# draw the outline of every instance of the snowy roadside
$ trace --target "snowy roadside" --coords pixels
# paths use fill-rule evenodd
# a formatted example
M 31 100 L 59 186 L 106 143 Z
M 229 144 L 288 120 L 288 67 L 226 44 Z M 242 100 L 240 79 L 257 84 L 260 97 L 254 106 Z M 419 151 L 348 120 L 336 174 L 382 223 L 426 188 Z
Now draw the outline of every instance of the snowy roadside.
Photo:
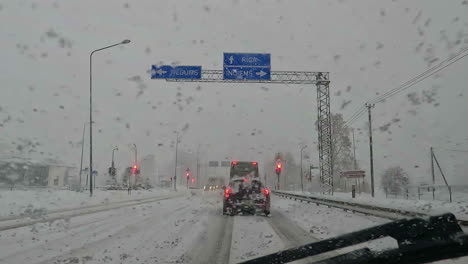
M 383 196 L 377 196 L 373 198 L 368 194 L 363 193 L 356 196 L 356 198 L 351 198 L 351 193 L 340 193 L 336 192 L 332 195 L 324 195 L 320 193 L 298 192 L 289 192 L 296 194 L 303 194 L 311 197 L 324 198 L 332 200 L 358 203 L 368 205 L 397 209 L 412 211 L 424 214 L 436 215 L 449 212 L 454 214 L 459 220 L 468 220 L 468 195 L 465 201 L 448 202 L 444 201 L 428 200 L 408 200 L 402 199 L 386 198 Z
M 40 215 L 45 214 L 50 211 L 73 208 L 96 205 L 147 198 L 158 196 L 171 193 L 171 191 L 164 189 L 141 190 L 133 191 L 129 196 L 127 191 L 119 190 L 112 190 L 106 191 L 100 190 L 96 190 L 91 198 L 87 192 L 78 192 L 67 190 L 52 190 L 42 189 L 40 190 L 4 190 L 0 191 L 0 218 L 19 216 Z

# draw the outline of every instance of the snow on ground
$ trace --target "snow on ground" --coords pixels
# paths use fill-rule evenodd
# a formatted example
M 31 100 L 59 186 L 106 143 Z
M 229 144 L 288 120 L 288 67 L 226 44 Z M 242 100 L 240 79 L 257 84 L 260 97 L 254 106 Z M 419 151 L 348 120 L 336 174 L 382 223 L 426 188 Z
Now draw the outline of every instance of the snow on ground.
M 325 206 L 318 206 L 310 202 L 310 204 L 278 197 L 273 195 L 272 204 L 272 210 L 276 210 L 281 212 L 305 230 L 309 231 L 312 235 L 320 239 L 324 239 L 336 236 L 389 222 L 390 220 L 348 212 L 335 208 L 329 208 Z M 350 249 L 354 250 L 366 246 L 373 250 L 381 250 L 398 247 L 396 241 L 390 238 L 383 238 L 368 243 L 364 243 L 356 246 L 350 247 L 346 250 L 339 250 L 338 253 L 344 253 Z M 439 261 L 433 263 L 442 264 L 457 264 L 468 263 L 468 256 L 462 258 Z
M 282 212 L 297 224 L 317 238 L 320 239 L 324 239 L 333 237 L 375 226 L 390 222 L 391 220 L 371 216 L 367 216 L 359 214 L 355 214 L 336 208 L 329 208 L 326 206 L 320 206 L 282 198 L 274 196 L 274 201 L 272 204 L 272 208 Z M 391 239 L 377 241 L 369 245 L 371 248 L 380 249 L 397 246 L 396 245 L 395 241 Z
M 278 236 L 273 229 L 268 223 L 265 217 L 257 216 L 234 216 L 234 222 L 232 239 L 231 250 L 232 252 L 230 260 L 231 263 L 236 263 L 264 255 L 270 254 L 285 249 L 285 245 Z
M 202 221 L 209 217 L 201 207 L 200 198 L 188 197 L 182 197 L 142 205 L 125 207 L 113 210 L 35 225 L 0 232 L 0 263 L 127 263 L 167 263 L 184 262 L 184 252 L 190 247 L 202 228 Z
M 0 263 L 51 263 L 55 264 L 84 263 L 235 263 L 303 244 L 384 223 L 388 220 L 351 213 L 334 208 L 323 207 L 280 198 L 276 196 L 272 197 L 272 213 L 270 217 L 260 216 L 222 216 L 222 193 L 207 193 L 199 191 L 189 191 L 182 196 L 78 216 L 69 217 L 12 229 L 0 231 Z M 381 241 L 370 248 L 381 248 L 390 246 L 390 241 Z M 95 197 L 121 197 L 117 194 L 100 194 Z
M 79 192 L 68 190 L 40 189 L 26 190 L 8 190 L 4 189 L 0 191 L 0 218 L 12 216 L 16 216 L 41 215 L 45 214 L 49 211 L 70 208 L 109 203 L 135 199 L 145 198 L 170 193 L 170 191 L 166 189 L 138 190 L 133 190 L 130 196 L 126 190 L 112 190 L 107 191 L 99 190 L 95 190 L 92 197 L 89 196 L 89 192 Z
M 466 199 L 449 203 L 451 202 L 432 200 L 407 200 L 403 199 L 385 198 L 385 196 L 377 196 L 373 198 L 368 194 L 362 193 L 352 200 L 351 193 L 343 193 L 335 192 L 332 196 L 319 193 L 304 193 L 307 195 L 342 201 L 359 203 L 368 205 L 372 205 L 390 208 L 401 209 L 419 212 L 432 215 L 450 212 L 454 214 L 459 219 L 464 220 L 468 220 L 468 194 L 466 195 Z M 302 192 L 293 192 L 300 195 Z
M 73 263 L 227 263 L 237 263 L 243 258 L 252 258 L 285 249 L 282 241 L 269 225 L 264 216 L 222 216 L 222 193 L 204 193 L 195 191 L 186 193 L 185 196 L 90 214 L 41 223 L 0 232 L 0 263 L 52 263 L 56 264 Z

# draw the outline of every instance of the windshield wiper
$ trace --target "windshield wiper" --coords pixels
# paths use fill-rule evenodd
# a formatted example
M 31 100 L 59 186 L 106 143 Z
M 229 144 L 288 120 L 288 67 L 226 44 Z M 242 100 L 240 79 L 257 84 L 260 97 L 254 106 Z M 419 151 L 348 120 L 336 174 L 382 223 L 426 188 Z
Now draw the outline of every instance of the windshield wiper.
M 244 264 L 265 263 L 285 263 L 328 252 L 335 250 L 386 237 L 391 237 L 398 241 L 398 248 L 385 251 L 372 251 L 367 248 L 357 250 L 344 254 L 326 259 L 315 263 L 325 264 L 344 263 L 423 263 L 468 255 L 468 235 L 463 232 L 453 214 L 444 214 L 437 216 L 432 216 L 426 219 L 418 218 L 400 220 L 355 232 L 286 250 L 243 262 Z

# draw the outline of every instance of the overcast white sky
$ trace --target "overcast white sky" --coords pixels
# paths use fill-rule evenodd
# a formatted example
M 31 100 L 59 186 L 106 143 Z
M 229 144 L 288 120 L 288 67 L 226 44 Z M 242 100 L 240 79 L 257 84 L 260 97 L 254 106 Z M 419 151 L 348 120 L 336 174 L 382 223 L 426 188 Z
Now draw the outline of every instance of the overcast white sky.
M 331 75 L 332 112 L 341 113 L 348 117 L 365 101 L 401 84 L 438 62 L 468 45 L 468 1 L 370 1 L 343 0 L 335 1 L 246 1 L 169 1 L 122 1 L 114 0 L 38 1 L 0 0 L 0 85 L 0 157 L 21 156 L 37 159 L 54 158 L 71 165 L 79 165 L 81 135 L 83 124 L 88 119 L 89 87 L 89 51 L 129 38 L 133 43 L 98 53 L 94 56 L 95 164 L 102 172 L 109 164 L 113 144 L 121 147 L 116 157 L 119 166 L 127 166 L 133 157 L 129 144 L 137 143 L 141 155 L 154 154 L 163 162 L 172 162 L 173 152 L 170 146 L 175 137 L 173 131 L 185 128 L 181 148 L 186 151 L 195 150 L 199 143 L 205 160 L 233 157 L 240 160 L 271 158 L 276 151 L 290 151 L 299 155 L 299 143 L 315 146 L 308 149 L 314 161 L 319 160 L 315 145 L 317 136 L 313 125 L 316 119 L 316 89 L 309 85 L 222 84 L 170 83 L 160 80 L 151 80 L 148 71 L 152 64 L 200 65 L 205 69 L 222 69 L 222 52 L 253 52 L 272 53 L 272 70 L 329 71 Z M 374 113 L 376 174 L 387 167 L 400 164 L 412 177 L 429 179 L 429 146 L 468 149 L 467 118 L 468 110 L 466 81 L 468 62 L 466 57 L 439 74 L 376 106 Z M 442 163 L 453 184 L 468 184 L 468 153 L 440 152 Z M 358 158 L 364 169 L 368 167 L 367 132 L 358 135 Z M 353 125 L 357 128 L 366 128 L 365 115 Z M 390 122 L 388 130 L 382 131 L 378 128 Z M 32 148 L 24 142 L 40 143 Z M 415 92 L 412 102 L 406 94 Z

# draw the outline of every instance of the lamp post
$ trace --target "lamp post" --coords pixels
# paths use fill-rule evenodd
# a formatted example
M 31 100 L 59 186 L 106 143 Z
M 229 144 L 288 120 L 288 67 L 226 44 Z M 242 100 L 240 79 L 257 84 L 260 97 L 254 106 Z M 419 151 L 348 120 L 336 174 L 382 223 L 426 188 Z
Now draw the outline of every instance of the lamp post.
M 300 172 L 301 185 L 301 189 L 302 193 L 304 191 L 303 178 L 303 151 L 306 147 L 307 149 L 307 145 L 306 145 L 302 147 L 301 150 L 300 167 L 301 165 Z
M 114 162 L 114 154 L 115 150 L 118 150 L 118 148 L 116 145 L 113 149 L 112 154 L 112 158 L 111 167 L 114 168 L 115 167 Z
M 126 39 L 119 43 L 108 46 L 98 49 L 95 50 L 90 53 L 90 75 L 89 73 L 90 79 L 90 87 L 89 85 L 90 91 L 90 95 L 89 99 L 90 103 L 89 108 L 89 112 L 90 118 L 89 122 L 90 126 L 89 125 L 90 137 L 90 150 L 89 157 L 90 155 L 89 164 L 89 169 L 91 177 L 90 178 L 90 196 L 94 195 L 93 194 L 93 182 L 92 177 L 93 173 L 93 169 L 92 150 L 92 123 L 93 125 L 92 116 L 92 57 L 94 53 L 100 51 L 116 46 L 130 43 L 130 40 Z

